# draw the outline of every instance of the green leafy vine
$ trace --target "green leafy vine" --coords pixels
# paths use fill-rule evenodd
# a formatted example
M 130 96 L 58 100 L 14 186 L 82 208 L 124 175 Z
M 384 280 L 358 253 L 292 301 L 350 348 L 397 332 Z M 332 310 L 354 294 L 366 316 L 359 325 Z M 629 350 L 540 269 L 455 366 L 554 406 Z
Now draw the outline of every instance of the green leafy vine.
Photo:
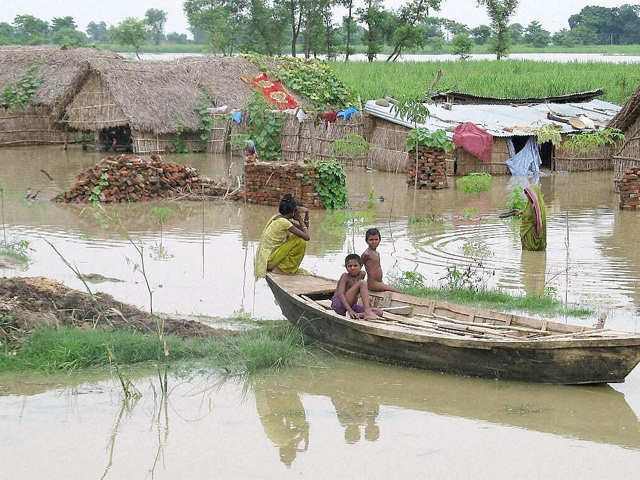
M 44 81 L 44 77 L 36 77 L 35 72 L 41 64 L 35 64 L 28 69 L 16 82 L 5 85 L 2 95 L 2 106 L 9 108 L 16 106 L 21 108 L 25 108 L 30 103 L 38 88 Z
M 312 163 L 317 173 L 318 179 L 314 184 L 314 188 L 319 195 L 324 207 L 332 210 L 346 208 L 348 201 L 347 192 L 345 180 L 346 176 L 342 165 L 334 160 L 324 161 L 326 160 L 318 160 Z
M 409 131 L 407 139 L 407 146 L 409 151 L 412 151 L 422 146 L 441 150 L 448 153 L 454 149 L 454 145 L 452 141 L 447 138 L 445 130 L 437 130 L 434 132 L 430 132 L 426 127 L 419 127 Z
M 200 139 L 203 141 L 208 141 L 210 137 L 211 131 L 219 127 L 220 124 L 230 120 L 230 114 L 215 115 L 211 115 L 208 109 L 211 107 L 211 100 L 206 94 L 202 94 L 199 98 L 195 109 L 200 118 L 200 123 L 197 130 L 200 132 Z
M 98 182 L 93 188 L 91 192 L 90 199 L 94 206 L 100 203 L 100 196 L 105 187 L 108 186 L 108 168 L 103 168 Z
M 563 144 L 567 149 L 583 153 L 592 151 L 605 146 L 614 145 L 620 141 L 624 141 L 625 137 L 622 131 L 616 128 L 608 128 L 590 133 L 568 134 L 568 140 Z
M 270 109 L 261 92 L 255 91 L 251 101 L 248 106 L 248 114 L 247 131 L 250 139 L 255 143 L 256 151 L 261 161 L 276 161 L 281 159 L 281 149 L 280 136 L 284 122 L 284 118 L 280 115 Z

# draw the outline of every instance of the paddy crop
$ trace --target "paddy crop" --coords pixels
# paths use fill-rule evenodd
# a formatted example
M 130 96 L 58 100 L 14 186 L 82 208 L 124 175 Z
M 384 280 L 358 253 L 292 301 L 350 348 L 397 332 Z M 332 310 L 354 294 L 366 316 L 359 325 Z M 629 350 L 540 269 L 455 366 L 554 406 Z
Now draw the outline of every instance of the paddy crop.
M 604 90 L 603 99 L 620 105 L 625 103 L 640 82 L 640 69 L 633 65 L 625 64 L 570 62 L 566 63 L 509 60 L 505 61 L 485 61 L 407 62 L 397 63 L 375 62 L 330 62 L 342 82 L 357 93 L 363 101 L 390 96 L 395 97 L 425 95 L 438 70 L 443 70 L 443 75 L 436 87 L 436 91 L 459 91 L 479 95 L 501 97 L 540 97 L 563 94 L 600 88 Z

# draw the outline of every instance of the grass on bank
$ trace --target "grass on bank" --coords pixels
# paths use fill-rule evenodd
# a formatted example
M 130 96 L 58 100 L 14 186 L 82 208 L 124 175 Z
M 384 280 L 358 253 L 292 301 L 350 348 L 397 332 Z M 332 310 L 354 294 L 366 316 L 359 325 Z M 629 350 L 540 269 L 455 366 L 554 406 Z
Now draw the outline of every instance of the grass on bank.
M 0 371 L 38 370 L 47 372 L 60 371 L 71 371 L 91 367 L 107 367 L 111 365 L 107 346 L 112 351 L 116 361 L 120 365 L 156 360 L 164 358 L 162 345 L 156 336 L 130 331 L 111 331 L 96 329 L 42 328 L 25 337 L 20 347 L 14 352 L 0 352 Z M 264 369 L 277 369 L 296 365 L 310 354 L 303 337 L 298 330 L 287 324 L 250 330 L 233 335 L 201 339 L 183 339 L 173 336 L 166 337 L 169 354 L 168 360 L 201 359 L 232 374 L 252 373 Z
M 555 314 L 577 317 L 587 316 L 594 313 L 591 309 L 579 307 L 572 307 L 566 308 L 564 304 L 550 295 L 512 295 L 502 290 L 494 290 L 482 289 L 478 290 L 466 289 L 451 289 L 444 287 L 430 287 L 426 286 L 416 287 L 404 287 L 400 286 L 399 290 L 406 294 L 415 296 L 424 297 L 447 302 L 466 305 L 500 311 L 518 311 L 534 313 Z
M 418 96 L 424 95 L 439 69 L 444 73 L 435 91 L 454 90 L 479 95 L 501 97 L 542 97 L 601 88 L 605 90 L 602 99 L 620 105 L 625 103 L 640 82 L 640 69 L 630 65 L 592 62 L 580 62 L 558 63 L 531 61 L 506 60 L 502 61 L 479 61 L 395 62 L 330 62 L 340 81 L 353 90 L 363 100 L 385 97 Z

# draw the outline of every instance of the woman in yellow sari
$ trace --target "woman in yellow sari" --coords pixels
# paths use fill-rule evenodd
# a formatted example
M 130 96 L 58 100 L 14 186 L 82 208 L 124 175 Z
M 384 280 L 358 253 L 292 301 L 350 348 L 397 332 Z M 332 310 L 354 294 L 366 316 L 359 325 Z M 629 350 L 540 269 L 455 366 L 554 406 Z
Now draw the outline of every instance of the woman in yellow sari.
M 270 218 L 262 233 L 255 259 L 254 271 L 256 278 L 264 277 L 267 271 L 278 273 L 295 274 L 299 272 L 301 263 L 306 250 L 306 242 L 310 240 L 309 229 L 309 213 L 306 207 L 298 206 L 292 195 L 288 194 L 281 199 L 279 207 L 279 213 Z

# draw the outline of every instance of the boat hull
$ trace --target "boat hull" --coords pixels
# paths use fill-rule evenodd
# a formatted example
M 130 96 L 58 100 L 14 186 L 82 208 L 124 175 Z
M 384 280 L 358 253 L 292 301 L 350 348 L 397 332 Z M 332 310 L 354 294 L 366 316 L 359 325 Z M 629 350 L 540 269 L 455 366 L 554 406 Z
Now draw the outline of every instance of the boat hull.
M 410 341 L 373 334 L 346 322 L 338 321 L 333 314 L 312 307 L 295 296 L 289 294 L 268 276 L 267 281 L 284 316 L 305 334 L 333 348 L 356 355 L 391 363 L 397 363 L 431 370 L 480 377 L 564 384 L 613 383 L 623 382 L 626 376 L 640 360 L 640 349 L 639 345 L 623 346 L 578 346 L 547 348 L 540 346 L 533 348 L 494 346 L 484 348 L 453 346 L 436 338 L 431 341 Z

